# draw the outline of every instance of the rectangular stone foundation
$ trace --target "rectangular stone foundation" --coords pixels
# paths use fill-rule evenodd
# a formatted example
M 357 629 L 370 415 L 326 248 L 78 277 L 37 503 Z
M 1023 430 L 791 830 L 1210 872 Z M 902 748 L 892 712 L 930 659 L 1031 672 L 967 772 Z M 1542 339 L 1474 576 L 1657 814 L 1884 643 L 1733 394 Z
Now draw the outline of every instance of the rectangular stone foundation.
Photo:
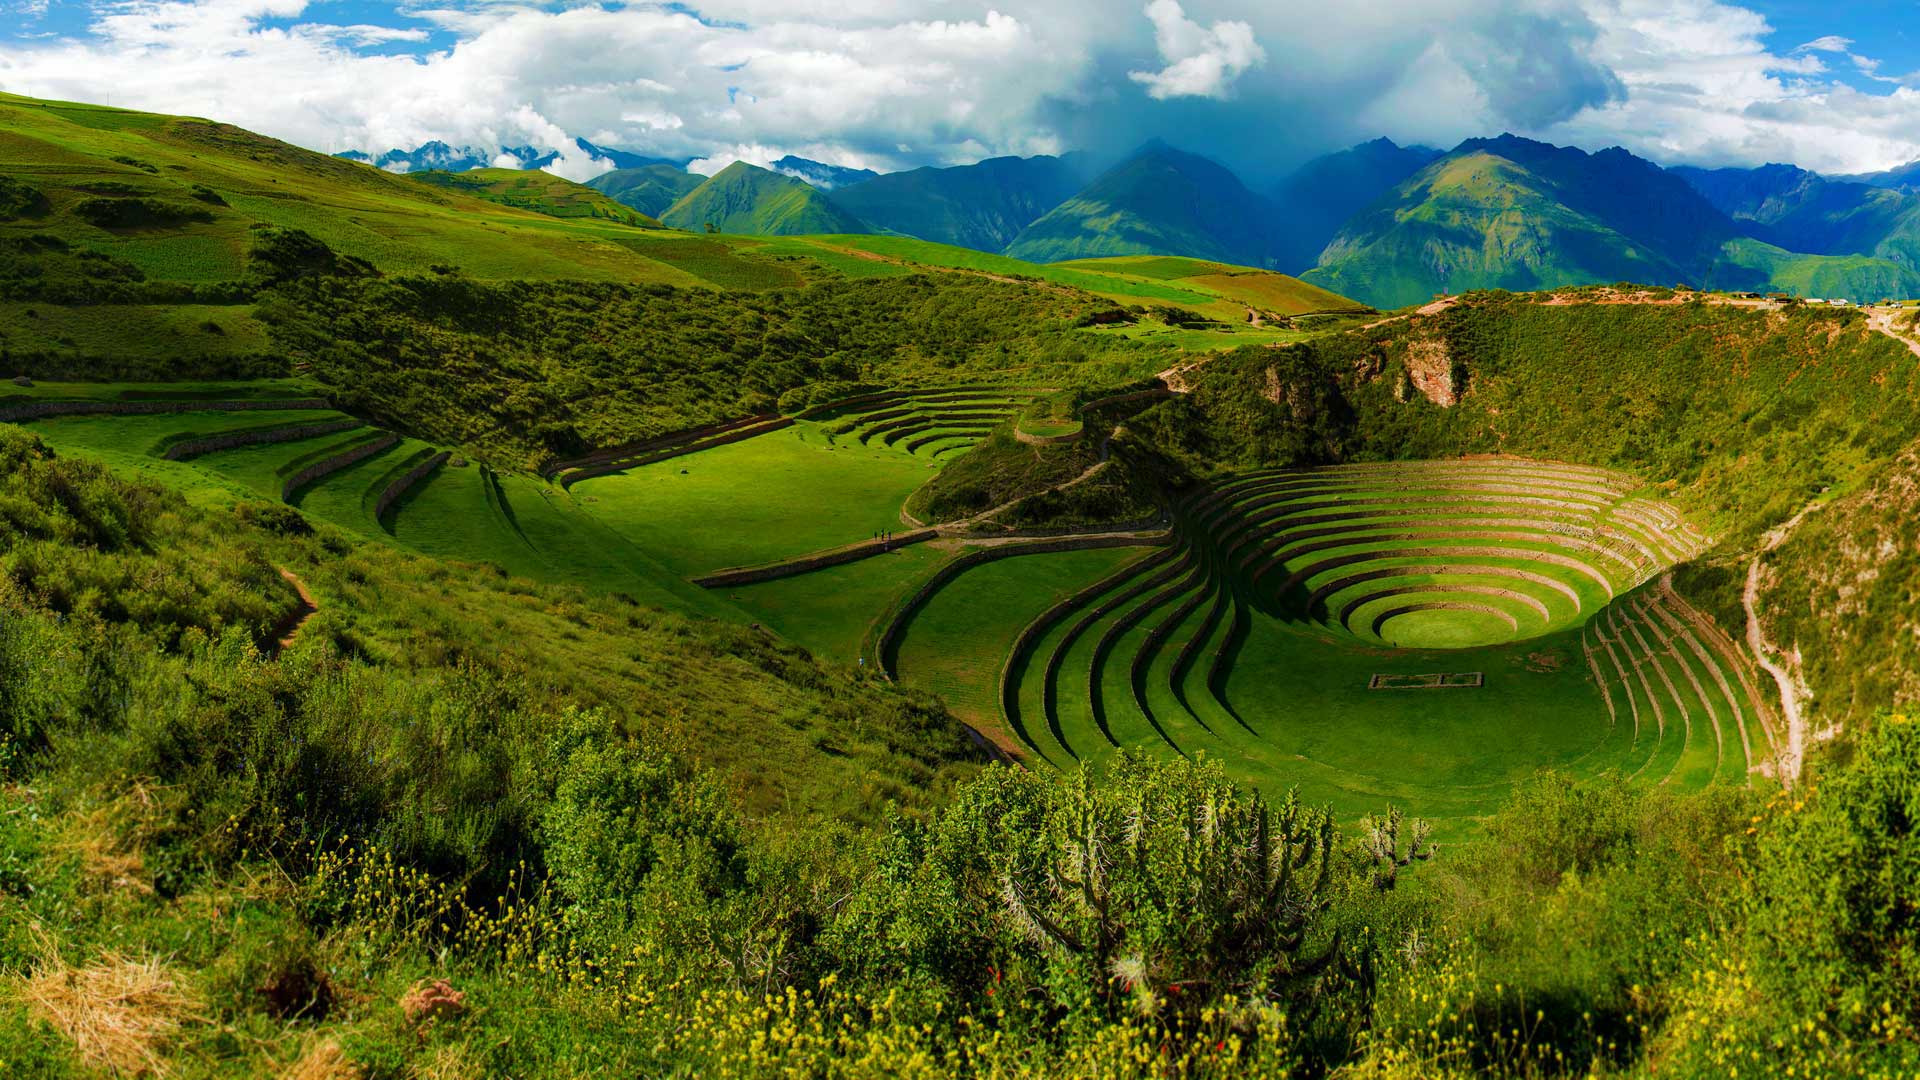
M 1484 684 L 1483 672 L 1469 672 L 1465 673 L 1437 673 L 1412 675 L 1376 674 L 1371 677 L 1369 690 L 1411 689 L 1478 688 Z

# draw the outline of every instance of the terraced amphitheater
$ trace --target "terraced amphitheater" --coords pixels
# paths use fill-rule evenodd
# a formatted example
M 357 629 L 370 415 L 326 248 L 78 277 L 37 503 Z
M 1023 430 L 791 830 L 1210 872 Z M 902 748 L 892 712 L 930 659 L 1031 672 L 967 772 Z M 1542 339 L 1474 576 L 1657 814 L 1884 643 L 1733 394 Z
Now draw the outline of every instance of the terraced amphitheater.
M 802 417 L 820 422 L 831 436 L 853 440 L 861 445 L 894 447 L 936 462 L 976 445 L 1039 393 L 1025 388 L 987 385 L 879 393 L 803 413 Z
M 1589 776 L 1613 769 L 1641 781 L 1688 787 L 1767 780 L 1781 732 L 1745 654 L 1667 584 L 1666 570 L 1706 549 L 1711 539 L 1629 476 L 1601 469 L 1504 457 L 1249 472 L 1184 500 L 1166 533 L 1126 563 L 1030 614 L 1002 653 L 994 713 L 1034 759 L 1062 767 L 1130 745 L 1227 758 L 1270 783 L 1353 809 L 1409 800 L 1434 817 L 1465 820 L 1503 800 L 1513 780 L 1546 765 Z M 913 682 L 915 658 L 958 643 L 922 638 L 902 627 L 902 676 Z M 952 606 L 968 602 L 965 576 L 950 584 Z M 943 600 L 925 603 L 939 622 Z

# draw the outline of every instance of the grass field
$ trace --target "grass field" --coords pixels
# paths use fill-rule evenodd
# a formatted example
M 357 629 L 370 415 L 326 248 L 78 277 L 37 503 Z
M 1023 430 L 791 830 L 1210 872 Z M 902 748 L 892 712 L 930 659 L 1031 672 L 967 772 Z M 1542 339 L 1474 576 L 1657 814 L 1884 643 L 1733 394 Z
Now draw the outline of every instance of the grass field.
M 722 590 L 728 600 L 826 661 L 854 665 L 871 623 L 900 595 L 958 553 L 952 544 L 928 541 L 855 562 L 786 578 Z
M 914 620 L 899 652 L 898 676 L 902 682 L 938 692 L 958 716 L 977 727 L 996 726 L 1000 723 L 997 689 L 999 671 L 1021 627 L 1042 610 L 1142 554 L 1139 548 L 1111 548 L 1020 556 L 992 561 L 964 574 L 934 595 Z
M 891 448 L 828 434 L 822 424 L 806 422 L 741 442 L 574 484 L 572 493 L 587 510 L 615 532 L 680 574 L 693 575 L 726 567 L 755 565 L 868 538 L 880 530 L 904 530 L 899 514 L 904 500 L 933 474 L 933 462 Z

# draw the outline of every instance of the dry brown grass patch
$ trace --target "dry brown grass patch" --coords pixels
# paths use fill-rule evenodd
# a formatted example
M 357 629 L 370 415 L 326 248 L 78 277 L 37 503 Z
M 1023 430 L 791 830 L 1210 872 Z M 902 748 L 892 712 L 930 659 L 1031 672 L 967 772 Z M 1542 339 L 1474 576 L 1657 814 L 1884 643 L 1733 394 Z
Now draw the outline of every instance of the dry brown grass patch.
M 358 1066 L 350 1060 L 339 1044 L 331 1039 L 318 1039 L 309 1043 L 301 1056 L 294 1061 L 278 1074 L 278 1080 L 360 1080 L 363 1074 Z
M 119 1076 L 163 1075 L 167 1072 L 163 1053 L 184 1024 L 200 1016 L 199 997 L 157 958 L 136 959 L 109 952 L 84 968 L 65 964 L 43 932 L 37 931 L 42 940 L 43 959 L 31 975 L 16 981 L 16 989 L 34 1017 L 62 1033 L 73 1045 L 78 1058 L 89 1068 Z

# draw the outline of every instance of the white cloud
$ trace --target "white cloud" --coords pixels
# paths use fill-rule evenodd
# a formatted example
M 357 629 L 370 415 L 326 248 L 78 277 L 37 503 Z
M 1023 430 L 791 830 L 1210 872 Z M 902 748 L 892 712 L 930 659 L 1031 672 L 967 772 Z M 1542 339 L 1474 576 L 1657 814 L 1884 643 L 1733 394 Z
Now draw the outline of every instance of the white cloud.
M 1592 54 L 1618 76 L 1628 92 L 1619 100 L 1582 112 L 1542 134 L 1588 145 L 1613 142 L 1664 161 L 1719 165 L 1747 165 L 1778 161 L 1836 174 L 1875 171 L 1920 158 L 1920 93 L 1902 86 L 1883 94 L 1865 94 L 1827 76 L 1818 54 L 1851 56 L 1854 43 L 1836 35 L 1820 38 L 1780 56 L 1764 46 L 1770 27 L 1759 13 L 1717 0 L 1600 0 L 1591 8 L 1600 31 Z
M 1266 60 L 1265 50 L 1260 46 L 1249 23 L 1236 20 L 1219 20 L 1206 27 L 1188 18 L 1178 0 L 1150 0 L 1144 11 L 1154 27 L 1156 46 L 1166 66 L 1157 72 L 1131 71 L 1128 78 L 1147 87 L 1148 95 L 1158 100 L 1185 96 L 1218 98 L 1226 96 L 1242 73 Z
M 1869 171 L 1920 157 L 1920 91 L 1883 73 L 1872 46 L 1831 34 L 1773 53 L 1762 15 L 1724 0 L 1186 0 L 1155 0 L 1116 18 L 1114 0 L 697 0 L 693 7 L 506 0 L 398 0 L 396 28 L 346 22 L 323 0 L 99 0 L 88 35 L 61 40 L 0 39 L 0 88 L 17 93 L 216 117 L 326 151 L 408 149 L 430 140 L 488 149 L 525 144 L 562 154 L 555 171 L 579 176 L 599 167 L 571 139 L 587 133 L 594 144 L 722 166 L 735 159 L 765 163 L 786 154 L 881 169 L 1088 147 L 1119 151 L 1153 134 L 1227 160 L 1252 174 L 1376 134 L 1439 145 L 1504 130 L 1593 147 L 1615 144 L 1667 161 L 1735 164 L 1785 159 L 1830 171 Z M 1840 83 L 1828 66 L 1870 78 L 1871 94 Z M 0 0 L 0 9 L 23 12 L 37 5 Z

